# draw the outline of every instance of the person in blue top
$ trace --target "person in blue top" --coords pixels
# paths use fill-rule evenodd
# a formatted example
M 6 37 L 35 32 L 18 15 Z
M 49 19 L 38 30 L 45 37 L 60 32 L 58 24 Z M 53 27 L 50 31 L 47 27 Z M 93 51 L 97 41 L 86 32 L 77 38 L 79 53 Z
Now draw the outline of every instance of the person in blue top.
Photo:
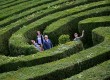
M 53 45 L 50 39 L 48 39 L 48 35 L 45 35 L 44 38 L 43 44 L 44 50 L 47 50 L 52 48 L 53 46 Z

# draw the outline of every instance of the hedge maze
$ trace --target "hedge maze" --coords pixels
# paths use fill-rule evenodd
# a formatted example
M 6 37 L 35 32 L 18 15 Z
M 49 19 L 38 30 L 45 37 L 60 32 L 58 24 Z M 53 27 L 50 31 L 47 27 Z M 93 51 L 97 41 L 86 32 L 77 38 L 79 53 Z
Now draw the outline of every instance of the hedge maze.
M 110 80 L 110 0 L 0 0 L 0 80 Z M 46 33 L 52 41 L 53 45 L 55 46 L 51 49 L 46 51 L 40 52 L 37 51 L 35 47 L 31 44 L 30 40 L 35 39 L 36 37 L 36 31 L 39 30 L 45 35 Z M 82 42 L 72 41 L 68 42 L 64 44 L 58 44 L 58 38 L 63 34 L 67 34 L 71 36 L 71 40 L 73 40 L 73 34 L 78 31 L 79 35 L 82 31 L 83 30 L 85 30 L 85 34 L 83 40 L 82 38 Z

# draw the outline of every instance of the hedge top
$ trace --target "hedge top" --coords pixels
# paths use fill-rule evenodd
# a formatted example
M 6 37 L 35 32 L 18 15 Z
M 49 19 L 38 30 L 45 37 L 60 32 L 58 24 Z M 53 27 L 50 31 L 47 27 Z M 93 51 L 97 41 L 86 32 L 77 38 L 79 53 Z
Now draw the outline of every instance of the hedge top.
M 79 24 L 85 23 L 98 22 L 108 22 L 109 21 L 110 23 L 110 16 L 100 16 L 98 17 L 94 17 L 85 19 L 79 22 Z
M 91 59 L 101 55 L 107 54 L 105 53 L 110 52 L 110 47 L 107 47 L 110 45 L 110 41 L 109 43 L 108 38 L 105 38 L 109 36 L 109 41 L 110 39 L 110 28 L 104 28 L 106 29 L 100 28 L 107 33 L 103 35 L 103 34 L 101 35 L 105 37 L 102 37 L 106 39 L 101 43 L 100 44 L 86 50 L 84 50 L 80 52 L 77 54 L 75 54 L 67 58 L 62 59 L 58 61 L 56 61 L 49 63 L 41 65 L 31 67 L 27 68 L 23 68 L 16 71 L 12 71 L 10 72 L 4 73 L 1 75 L 0 76 L 1 79 L 10 80 L 10 79 L 12 80 L 12 78 L 14 79 L 18 79 L 22 80 L 41 76 L 48 74 L 52 74 L 50 73 L 60 70 L 64 70 L 66 68 L 82 62 L 87 60 L 91 60 Z M 100 33 L 101 32 L 102 32 L 99 28 L 99 35 Z M 17 75 L 12 75 L 15 74 Z M 22 74 L 22 78 L 21 76 Z M 89 66 L 89 63 L 88 64 Z
M 63 80 L 105 80 L 105 79 L 110 77 L 110 60 L 104 62 L 100 64 L 99 64 L 96 66 L 82 72 L 76 75 L 69 78 Z

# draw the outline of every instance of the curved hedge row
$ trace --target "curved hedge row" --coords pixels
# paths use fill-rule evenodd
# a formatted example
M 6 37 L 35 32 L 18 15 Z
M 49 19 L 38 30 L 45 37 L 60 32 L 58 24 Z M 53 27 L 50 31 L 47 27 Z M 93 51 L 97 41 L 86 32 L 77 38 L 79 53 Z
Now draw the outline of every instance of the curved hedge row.
M 83 39 L 83 42 L 88 45 L 91 45 L 92 43 L 92 37 L 91 33 L 92 31 L 91 30 L 96 28 L 100 26 L 104 26 L 102 27 L 107 26 L 109 26 L 110 24 L 110 16 L 100 16 L 98 17 L 94 17 L 86 19 L 83 20 L 79 22 L 78 27 L 80 32 L 83 30 L 85 30 L 85 35 Z
M 83 44 L 80 42 L 75 42 L 71 41 L 73 42 L 68 42 L 64 44 L 59 45 L 47 51 L 42 52 L 42 53 L 40 52 L 36 54 L 25 56 L 20 57 L 16 57 L 12 58 L 14 57 L 11 57 L 7 58 L 9 57 L 4 57 L 0 56 L 0 73 L 6 72 L 9 71 L 17 70 L 19 68 L 24 67 L 28 67 L 37 65 L 50 62 L 61 59 L 63 58 L 71 55 L 82 50 L 83 50 Z
M 13 8 L 13 7 L 8 8 L 5 10 L 0 10 L 0 12 L 3 12 L 1 13 L 0 14 L 0 21 L 6 18 L 15 14 L 21 13 L 22 12 L 28 9 L 38 6 L 38 5 L 42 5 L 46 3 L 52 2 L 52 0 L 45 0 L 39 1 L 41 0 L 37 1 L 33 0 L 33 1 L 26 2 L 22 4 L 18 5 L 15 5 L 17 6 Z M 56 0 L 54 0 L 54 1 L 55 1 Z M 12 8 L 12 9 L 11 10 L 11 8 Z M 7 9 L 8 9 L 8 10 L 7 11 Z
M 11 3 L 15 2 L 15 0 L 11 0 L 5 1 L 4 0 L 0 2 L 0 6 L 6 5 Z
M 78 29 L 78 22 L 83 19 L 96 16 L 105 15 L 109 15 L 110 11 L 110 6 L 106 6 L 108 7 L 103 7 L 97 8 L 83 12 L 81 12 L 77 14 L 63 18 L 59 20 L 58 20 L 52 24 L 47 27 L 44 31 L 44 35 L 45 34 L 49 35 L 50 39 L 55 43 L 53 44 L 57 44 L 58 42 L 58 37 L 63 34 L 68 34 L 69 33 L 71 35 L 77 31 L 78 31 L 77 27 Z M 107 1 L 104 2 L 107 2 L 108 3 Z M 109 5 L 110 3 L 109 1 Z M 54 38 L 55 36 L 55 40 Z
M 8 79 L 8 80 L 12 79 L 17 80 L 17 79 L 22 80 L 41 80 L 46 79 L 51 80 L 55 79 L 53 80 L 63 79 L 80 72 L 97 64 L 109 59 L 110 53 L 109 55 L 110 51 L 110 28 L 106 28 L 106 30 L 103 29 L 99 31 L 101 32 L 105 32 L 105 34 L 102 34 L 104 33 L 99 34 L 99 36 L 101 35 L 104 41 L 101 43 L 93 47 L 86 50 L 84 50 L 76 54 L 72 55 L 69 57 L 62 59 L 58 61 L 56 61 L 49 63 L 41 65 L 39 65 L 31 67 L 18 69 L 17 71 L 13 71 L 1 74 L 0 77 L 0 79 L 4 80 Z M 98 35 L 97 33 L 96 34 Z
M 11 7 L 11 6 L 15 7 L 13 6 L 26 2 L 26 0 L 18 0 L 14 2 L 13 2 L 9 4 L 9 3 L 6 5 L 0 6 L 0 10 Z M 7 1 L 6 0 L 6 2 L 7 2 Z
M 4 27 L 10 24 L 11 23 L 13 23 L 20 19 L 24 17 L 26 17 L 30 15 L 34 16 L 36 13 L 43 13 L 43 9 L 44 10 L 48 8 L 54 7 L 55 6 L 59 6 L 67 2 L 69 0 L 65 0 L 61 1 L 56 1 L 48 3 L 38 6 L 34 7 L 23 12 L 18 14 L 16 14 L 5 19 L 0 22 L 0 27 Z M 31 17 L 30 16 L 30 18 L 31 18 Z
M 0 30 L 1 34 L 0 32 L 0 46 L 3 46 L 1 47 L 0 48 L 0 52 L 2 52 L 6 54 L 7 54 L 8 51 L 9 53 L 8 48 L 8 40 L 12 34 L 18 30 L 20 28 L 24 26 L 22 25 L 26 25 L 38 19 L 39 18 L 40 18 L 48 14 L 53 13 L 57 11 L 62 10 L 68 8 L 68 5 L 64 4 L 62 4 L 61 7 L 55 9 L 53 8 L 50 9 L 50 7 L 47 11 L 47 9 L 42 12 L 38 13 L 36 12 L 34 16 L 32 15 L 30 15 L 15 22 L 16 23 L 11 23 L 11 24 L 1 29 Z M 80 2 L 76 2 L 77 3 L 72 5 L 76 5 Z M 72 6 L 71 4 L 69 7 Z M 33 19 L 30 19 L 31 18 Z
M 71 77 L 72 78 L 64 79 L 67 80 L 74 80 L 72 79 L 79 80 L 90 80 L 88 79 L 93 80 L 97 80 L 95 79 L 103 80 L 107 80 L 105 79 L 110 80 L 106 78 L 110 78 L 110 60 L 109 60 L 105 62 L 100 65 L 87 70 L 76 75 Z M 98 44 L 99 42 L 103 42 L 104 39 L 106 43 L 107 41 L 108 43 L 104 44 L 107 46 L 104 48 L 108 48 L 110 53 L 110 27 L 104 27 L 100 26 L 102 27 L 96 28 L 96 29 L 92 31 L 93 41 L 94 43 Z M 99 17 L 97 17 L 97 21 L 96 20 L 96 18 L 91 19 L 93 18 L 90 19 L 94 21 L 92 22 L 97 22 L 100 21 Z M 85 23 L 85 21 L 89 22 L 91 21 L 84 20 Z M 101 51 L 103 51 L 103 49 L 98 49 Z M 105 47 L 103 45 L 99 47 Z M 110 56 L 108 56 L 108 59 L 110 59 Z M 102 37 L 107 36 L 104 38 Z
M 110 51 L 110 27 L 106 27 L 102 25 L 99 25 L 102 27 L 97 29 L 93 30 L 92 36 L 93 40 L 93 43 L 97 45 L 86 50 L 79 52 L 79 51 L 83 49 L 82 45 L 83 44 L 76 41 L 74 42 L 69 42 L 65 44 L 59 45 L 49 50 L 45 51 L 41 53 L 40 52 L 26 56 L 20 55 L 22 56 L 12 57 L 4 56 L 0 55 L 0 80 L 51 80 L 62 80 L 68 78 L 68 77 L 85 79 L 89 80 L 91 76 L 94 80 L 96 77 L 94 77 L 94 73 L 92 76 L 89 71 L 98 70 L 98 72 L 94 71 L 96 75 L 97 75 L 97 79 L 108 80 L 110 79 Z M 70 29 L 76 29 L 75 31 L 78 30 L 78 22 L 83 19 L 90 17 L 95 17 L 94 19 L 92 18 L 93 22 L 95 20 L 94 24 L 96 21 L 96 16 L 102 16 L 107 18 L 106 20 L 101 20 L 97 20 L 97 22 L 104 21 L 109 21 L 109 18 L 106 17 L 110 15 L 110 5 L 109 7 L 110 1 L 108 0 L 96 2 L 98 4 L 96 4 L 90 3 L 92 0 L 84 0 L 85 3 L 80 3 L 83 0 L 79 0 L 74 1 L 75 2 L 79 1 L 80 2 L 79 3 L 71 4 L 71 2 L 66 2 L 69 3 L 68 6 L 64 4 L 60 4 L 63 6 L 53 6 L 49 7 L 49 8 L 38 12 L 38 14 L 36 10 L 35 19 L 33 15 L 29 14 L 29 15 L 25 21 L 25 18 L 19 19 L 19 21 L 6 27 L 0 29 L 0 46 L 2 42 L 6 50 L 6 47 L 5 41 L 6 41 L 8 46 L 8 41 L 11 35 L 12 35 L 10 43 L 12 40 L 13 42 L 12 38 L 16 35 L 21 39 L 17 41 L 26 41 L 26 42 L 22 44 L 24 49 L 25 48 L 25 46 L 27 50 L 31 46 L 27 43 L 31 40 L 28 39 L 32 39 L 36 36 L 34 31 L 35 29 L 43 31 L 45 28 L 45 26 L 52 26 L 54 23 L 60 26 L 56 28 L 50 28 L 53 29 L 57 33 L 57 28 L 60 29 L 59 30 L 58 32 L 61 30 L 64 30 L 62 25 L 64 25 L 64 28 L 69 27 L 67 31 L 70 35 L 75 32 Z M 94 65 L 98 68 L 102 69 L 101 73 L 100 70 L 93 67 Z M 86 77 L 82 78 L 82 76 L 80 72 L 82 72 Z M 54 20 L 63 21 L 61 25 L 60 21 L 59 23 Z M 62 33 L 58 33 L 59 36 L 63 33 L 66 33 L 64 32 L 60 32 Z M 103 65 L 103 68 L 99 66 L 96 64 Z M 16 30 L 23 26 L 19 31 Z M 86 70 L 88 75 L 88 76 L 85 74 Z M 57 18 L 51 18 L 52 16 Z M 73 22 L 75 27 L 73 28 Z M 17 51 L 22 50 L 21 48 Z M 74 7 L 76 5 L 79 7 Z M 73 10 L 74 10 L 73 12 L 69 12 Z M 30 35 L 31 32 L 33 36 Z M 52 6 L 53 5 L 55 3 L 53 2 Z M 94 25 L 96 26 L 95 29 L 98 25 Z M 15 37 L 16 39 L 13 40 L 19 39 Z M 32 8 L 30 9 L 34 9 L 36 8 Z M 99 19 L 99 17 L 97 17 L 97 19 Z M 22 21 L 24 22 L 20 22 L 20 20 Z M 90 27 L 90 31 L 92 30 Z M 20 35 L 20 31 L 22 32 Z M 2 34 L 1 32 L 3 32 L 3 36 Z M 13 43 L 11 46 L 13 47 Z M 14 53 L 12 55 L 16 56 L 14 54 Z M 14 34 L 12 33 L 17 32 Z M 32 49 L 27 52 L 31 51 Z M 85 4 L 89 3 L 91 4 Z M 25 12 L 26 11 L 22 12 L 25 13 Z M 59 11 L 58 12 L 58 13 L 55 12 Z M 9 18 L 12 19 L 12 17 Z M 50 33 L 49 33 L 49 34 L 53 35 Z M 19 47 L 22 48 L 22 46 Z M 73 31 L 72 33 L 70 32 Z M 34 47 L 33 45 L 32 48 Z
M 25 42 L 29 42 L 28 39 L 33 39 L 31 38 L 37 36 L 35 35 L 34 35 L 36 30 L 41 30 L 42 31 L 46 26 L 47 25 L 48 25 L 52 22 L 63 17 L 73 14 L 75 14 L 80 11 L 80 12 L 84 10 L 89 9 L 96 6 L 96 8 L 98 3 L 99 6 L 100 4 L 99 5 L 100 1 L 99 3 L 98 1 L 96 5 L 96 1 L 95 3 L 88 4 L 83 6 L 83 5 L 70 9 L 62 11 L 52 14 L 40 19 L 41 20 L 38 20 L 29 25 L 28 24 L 28 28 L 26 27 L 24 27 L 18 31 L 14 34 L 12 36 L 10 39 L 9 43 L 10 47 L 10 53 L 19 54 L 17 55 L 22 54 L 26 54 L 24 53 L 29 54 L 26 52 L 24 52 L 24 50 L 28 51 L 29 48 L 27 47 L 25 48 L 24 46 L 24 49 L 22 45 L 21 47 L 21 44 L 27 46 L 25 45 L 30 46 L 26 44 L 29 44 Z M 104 1 L 103 2 L 101 1 L 101 5 L 104 4 L 109 4 Z M 20 49 L 17 48 L 18 46 L 19 48 Z M 89 6 L 91 7 L 86 7 Z M 17 36 L 18 35 L 20 36 Z
M 110 78 L 110 60 L 106 61 L 105 62 L 98 65 L 94 67 L 84 71 L 76 75 L 71 77 L 72 78 L 64 79 L 65 80 L 109 80 Z

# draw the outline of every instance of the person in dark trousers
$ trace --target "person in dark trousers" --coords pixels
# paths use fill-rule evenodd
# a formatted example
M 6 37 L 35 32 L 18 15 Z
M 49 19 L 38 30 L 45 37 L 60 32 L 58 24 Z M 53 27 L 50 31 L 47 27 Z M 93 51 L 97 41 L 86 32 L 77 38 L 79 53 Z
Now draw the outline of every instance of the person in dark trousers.
M 43 36 L 40 31 L 37 31 L 37 36 L 36 41 L 39 45 L 43 44 Z
M 44 40 L 43 44 L 44 50 L 47 50 L 52 48 L 53 46 L 53 45 L 50 39 L 48 39 L 48 35 L 45 35 L 44 38 Z

